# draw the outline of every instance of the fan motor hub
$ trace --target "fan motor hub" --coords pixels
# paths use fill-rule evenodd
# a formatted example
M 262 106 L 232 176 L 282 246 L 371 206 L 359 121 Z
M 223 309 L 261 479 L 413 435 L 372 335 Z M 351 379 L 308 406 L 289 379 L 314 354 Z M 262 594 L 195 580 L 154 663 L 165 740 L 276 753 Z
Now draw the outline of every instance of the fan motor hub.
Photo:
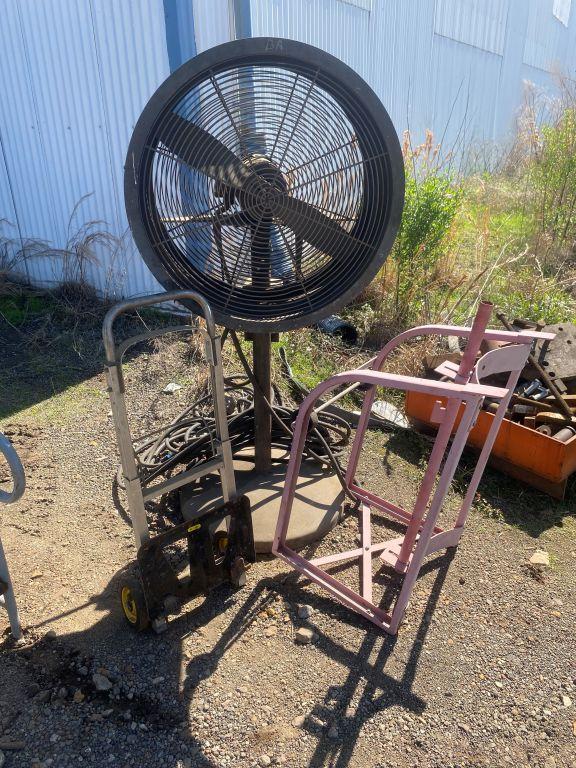
M 259 217 L 264 216 L 271 216 L 288 190 L 288 184 L 280 168 L 270 159 L 262 155 L 251 155 L 243 161 L 247 168 L 253 173 L 249 182 L 242 190 L 239 196 L 240 204 L 246 211 Z

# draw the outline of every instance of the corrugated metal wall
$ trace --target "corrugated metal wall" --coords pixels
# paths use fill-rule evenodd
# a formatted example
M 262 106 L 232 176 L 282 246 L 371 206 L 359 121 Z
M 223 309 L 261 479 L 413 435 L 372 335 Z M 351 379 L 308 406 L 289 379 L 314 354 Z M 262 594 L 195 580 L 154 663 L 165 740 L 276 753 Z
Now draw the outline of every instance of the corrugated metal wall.
M 66 245 L 70 214 L 78 200 L 86 195 L 71 229 L 89 220 L 102 220 L 117 235 L 126 231 L 122 186 L 124 156 L 134 124 L 147 99 L 175 66 L 196 50 L 200 52 L 234 36 L 232 8 L 243 11 L 242 25 L 256 35 L 289 37 L 314 44 L 345 60 L 369 82 L 385 104 L 400 135 L 408 127 L 418 142 L 429 127 L 448 149 L 476 138 L 482 141 L 503 138 L 512 127 L 527 82 L 554 93 L 554 72 L 576 73 L 576 11 L 570 0 L 234 0 L 12 0 L 3 4 L 0 31 L 0 70 L 4 95 L 0 115 L 0 218 L 19 225 L 22 236 L 39 238 L 58 248 Z M 100 290 L 114 289 L 127 295 L 149 292 L 158 287 L 127 237 L 127 253 L 90 268 L 89 277 Z M 29 262 L 29 277 L 39 284 L 60 279 L 59 263 L 46 259 Z M 18 230 L 0 222 L 0 231 L 7 236 L 18 237 Z
M 123 199 L 123 164 L 133 126 L 148 98 L 169 73 L 163 0 L 49 0 L 13 0 L 3 5 L 0 29 L 0 67 L 3 95 L 0 125 L 5 163 L 0 161 L 0 217 L 19 224 L 23 236 L 45 240 L 55 247 L 64 247 L 71 231 L 89 220 L 104 220 L 106 229 L 120 235 L 127 229 Z M 89 267 L 89 278 L 98 289 L 134 294 L 149 292 L 158 287 L 128 238 L 126 251 L 112 259 L 101 254 L 102 264 Z M 28 264 L 29 275 L 36 284 L 49 284 L 60 279 L 60 261 L 32 259 Z M 68 220 L 77 202 L 87 194 L 72 223 Z M 3 235 L 16 238 L 18 231 L 4 224 Z
M 347 0 L 251 0 L 252 35 L 294 38 L 326 49 L 360 72 L 381 98 L 400 134 L 409 127 L 416 141 L 423 139 L 426 129 L 431 129 L 437 139 L 444 138 L 444 148 L 458 148 L 474 138 L 482 142 L 502 139 L 514 128 L 515 118 L 522 101 L 526 82 L 554 92 L 554 72 L 576 73 L 576 11 L 568 0 L 374 0 L 370 3 Z

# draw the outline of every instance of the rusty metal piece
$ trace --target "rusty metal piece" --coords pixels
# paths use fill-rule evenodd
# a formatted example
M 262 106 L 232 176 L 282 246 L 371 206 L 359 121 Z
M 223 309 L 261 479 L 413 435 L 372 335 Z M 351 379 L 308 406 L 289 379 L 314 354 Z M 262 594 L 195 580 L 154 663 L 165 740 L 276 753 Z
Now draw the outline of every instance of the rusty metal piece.
M 554 439 L 559 440 L 565 443 L 572 439 L 576 434 L 576 429 L 570 426 L 566 426 L 553 435 Z
M 552 379 L 561 379 L 565 381 L 569 381 L 576 378 L 576 325 L 571 323 L 560 323 L 558 324 L 545 326 L 545 330 L 555 334 L 555 338 L 551 341 L 537 342 L 535 346 L 534 356 L 546 370 Z
M 536 421 L 534 416 L 526 416 L 523 421 L 523 426 L 527 427 L 528 428 L 535 429 L 536 425 Z
M 576 408 L 576 394 L 563 394 L 562 397 L 569 407 Z M 545 406 L 548 403 L 554 402 L 554 397 L 550 396 L 546 398 L 545 402 L 540 403 L 539 407 Z
M 536 404 L 534 400 L 517 394 L 513 394 L 511 400 L 512 404 L 521 404 L 529 406 L 536 408 Z M 537 410 L 540 411 L 544 410 L 549 411 L 555 410 L 555 406 L 549 402 L 544 402 L 540 401 L 537 405 Z
M 512 409 L 512 413 L 516 415 L 523 415 L 525 416 L 535 414 L 537 409 L 536 409 L 535 405 L 515 404 Z
M 540 377 L 555 399 L 558 405 L 559 410 L 569 422 L 573 419 L 573 415 L 570 409 L 562 397 L 562 395 L 555 385 L 551 377 L 534 356 L 530 353 L 528 360 L 538 371 Z M 512 332 L 513 328 L 503 313 L 497 313 L 497 317 L 506 329 Z M 549 344 L 548 340 L 542 343 Z
M 547 412 L 538 412 L 535 418 L 537 423 L 544 423 L 560 425 L 564 425 L 570 422 L 566 419 L 564 415 L 556 412 L 547 411 Z

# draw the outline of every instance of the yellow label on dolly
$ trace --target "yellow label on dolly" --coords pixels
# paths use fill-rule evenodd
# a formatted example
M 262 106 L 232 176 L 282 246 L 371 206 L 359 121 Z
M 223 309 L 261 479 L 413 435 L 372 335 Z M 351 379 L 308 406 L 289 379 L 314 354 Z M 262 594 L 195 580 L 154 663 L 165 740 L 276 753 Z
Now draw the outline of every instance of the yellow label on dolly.
M 188 533 L 191 533 L 201 528 L 201 524 L 196 524 L 188 527 L 187 530 Z

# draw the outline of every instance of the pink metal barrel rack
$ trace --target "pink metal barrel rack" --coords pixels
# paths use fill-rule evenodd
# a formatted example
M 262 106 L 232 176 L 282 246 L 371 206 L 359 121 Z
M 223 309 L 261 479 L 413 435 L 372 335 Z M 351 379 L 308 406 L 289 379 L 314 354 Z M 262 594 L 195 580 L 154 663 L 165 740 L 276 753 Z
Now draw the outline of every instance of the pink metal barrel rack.
M 493 305 L 482 301 L 471 328 L 445 325 L 429 325 L 411 329 L 393 338 L 375 358 L 371 369 L 358 369 L 341 373 L 319 384 L 303 401 L 296 420 L 292 448 L 273 546 L 273 552 L 348 607 L 365 617 L 390 634 L 396 634 L 424 559 L 434 552 L 458 545 L 473 500 L 509 401 L 525 364 L 534 338 L 551 339 L 553 335 L 529 330 L 517 332 L 487 329 Z M 309 560 L 287 546 L 287 534 L 308 424 L 318 399 L 328 391 L 353 383 L 368 385 L 345 476 L 348 491 L 358 502 L 360 547 Z M 362 487 L 354 480 L 377 386 L 437 395 L 434 419 L 439 427 L 413 510 L 408 511 Z M 390 353 L 400 344 L 416 337 L 429 335 L 452 336 L 468 339 L 460 366 L 444 365 L 442 373 L 453 381 L 437 381 L 382 372 L 382 368 Z M 467 440 L 485 397 L 498 402 L 498 407 L 453 527 L 442 530 L 437 524 L 438 518 Z M 373 560 L 377 556 L 404 578 L 398 596 L 390 610 L 385 610 L 373 602 Z M 403 536 L 381 542 L 373 541 L 371 518 L 373 508 L 406 526 Z M 342 561 L 356 561 L 359 566 L 359 592 L 353 589 L 322 568 Z M 487 386 L 480 382 L 489 375 L 509 373 L 504 387 Z M 503 345 L 486 353 L 476 362 L 482 339 L 499 342 Z

